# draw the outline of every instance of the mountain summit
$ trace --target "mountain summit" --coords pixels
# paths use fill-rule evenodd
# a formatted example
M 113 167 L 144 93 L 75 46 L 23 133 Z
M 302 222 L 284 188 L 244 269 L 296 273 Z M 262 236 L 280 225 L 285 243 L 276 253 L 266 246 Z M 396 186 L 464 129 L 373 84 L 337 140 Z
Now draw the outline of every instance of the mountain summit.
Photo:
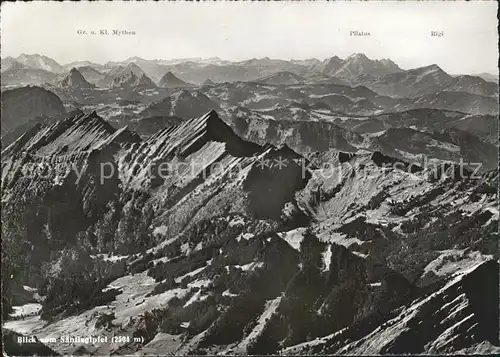
M 62 75 L 27 66 L 11 58 L 2 60 L 11 67 L 2 73 L 1 188 L 2 253 L 2 300 L 3 328 L 40 339 L 57 354 L 68 355 L 227 355 L 462 354 L 484 352 L 499 354 L 498 263 L 495 258 L 498 234 L 498 88 L 474 76 L 451 76 L 435 65 L 402 71 L 389 59 L 374 60 L 363 54 L 354 54 L 346 58 L 332 57 L 322 62 L 311 59 L 294 61 L 263 58 L 239 62 L 208 63 L 202 59 L 182 59 L 177 62 L 136 58 L 104 65 L 67 66 Z M 8 88 L 32 78 L 43 79 L 48 74 L 56 79 L 42 87 Z M 63 341 L 62 336 L 89 336 L 100 336 L 90 341 Z M 79 89 L 94 81 L 100 89 Z M 23 351 L 25 355 L 43 354 L 37 351 Z M 11 347 L 7 355 L 20 355 Z
M 144 89 L 151 89 L 156 88 L 155 84 L 147 75 L 143 73 L 142 75 L 138 76 L 132 72 L 122 74 L 122 75 L 114 78 L 111 87 L 116 88 L 123 88 Z
M 28 67 L 45 70 L 54 73 L 60 73 L 64 72 L 64 67 L 59 64 L 58 62 L 53 59 L 46 56 L 41 55 L 37 54 L 22 54 L 16 58 L 17 61 L 24 65 Z
M 399 162 L 381 153 L 359 153 L 333 152 L 323 159 L 342 169 L 336 181 L 321 173 L 286 145 L 255 144 L 236 135 L 214 110 L 159 131 L 148 138 L 139 138 L 124 128 L 117 130 L 94 113 L 74 116 L 47 127 L 27 133 L 3 152 L 2 192 L 4 221 L 12 227 L 26 227 L 26 231 L 1 237 L 9 246 L 27 246 L 25 256 L 28 273 L 18 284 L 29 287 L 45 280 L 39 327 L 31 333 L 41 336 L 70 331 L 80 336 L 90 329 L 110 339 L 112 335 L 143 336 L 144 344 L 123 344 L 110 350 L 109 343 L 99 342 L 92 346 L 93 355 L 153 350 L 159 354 L 168 347 L 175 355 L 204 354 L 252 355 L 271 354 L 368 354 L 434 352 L 438 354 L 451 353 L 483 343 L 498 344 L 498 315 L 490 313 L 498 307 L 498 265 L 493 256 L 498 222 L 496 206 L 496 172 L 486 174 L 479 180 L 432 179 L 428 170 L 403 171 Z M 55 169 L 31 179 L 22 172 L 33 172 L 47 162 L 80 168 L 78 173 Z M 58 353 L 75 354 L 84 348 L 80 345 L 50 344 Z M 7 321 L 13 330 L 19 321 Z
M 343 64 L 333 75 L 337 77 L 351 79 L 364 74 L 375 76 L 381 76 L 392 73 L 400 72 L 402 71 L 395 63 L 388 59 L 377 60 L 373 60 L 361 53 L 355 53 L 346 58 Z

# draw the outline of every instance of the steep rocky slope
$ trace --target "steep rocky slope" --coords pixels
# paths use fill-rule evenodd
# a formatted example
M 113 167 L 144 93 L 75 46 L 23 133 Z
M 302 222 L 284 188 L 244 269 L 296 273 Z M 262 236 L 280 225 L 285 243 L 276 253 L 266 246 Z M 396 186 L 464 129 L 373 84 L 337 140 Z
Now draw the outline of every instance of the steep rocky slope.
M 410 105 L 413 108 L 431 108 L 458 111 L 478 115 L 494 115 L 499 113 L 498 98 L 484 96 L 462 92 L 444 91 L 438 93 L 430 94 L 419 97 Z
M 431 65 L 397 73 L 393 73 L 379 78 L 372 78 L 373 83 L 363 83 L 378 93 L 385 95 L 403 97 L 414 96 L 436 92 L 437 88 L 447 87 L 453 82 L 453 78 L 436 65 Z
M 78 60 L 63 65 L 64 69 L 67 71 L 74 67 L 76 68 L 89 67 L 103 73 L 109 70 L 105 65 L 99 64 L 91 61 L 85 60 Z
M 114 77 L 110 87 L 115 88 L 130 89 L 137 90 L 152 89 L 156 88 L 156 84 L 145 74 L 138 76 L 132 71 Z

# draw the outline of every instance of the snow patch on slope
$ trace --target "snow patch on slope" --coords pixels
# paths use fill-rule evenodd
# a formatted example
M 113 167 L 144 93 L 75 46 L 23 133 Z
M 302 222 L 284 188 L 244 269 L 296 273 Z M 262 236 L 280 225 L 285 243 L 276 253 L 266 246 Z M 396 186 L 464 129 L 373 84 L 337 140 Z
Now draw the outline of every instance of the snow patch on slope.
M 278 233 L 278 236 L 283 239 L 294 249 L 300 251 L 300 246 L 302 241 L 304 237 L 303 235 L 306 230 L 306 228 L 298 228 L 296 229 L 282 233 Z

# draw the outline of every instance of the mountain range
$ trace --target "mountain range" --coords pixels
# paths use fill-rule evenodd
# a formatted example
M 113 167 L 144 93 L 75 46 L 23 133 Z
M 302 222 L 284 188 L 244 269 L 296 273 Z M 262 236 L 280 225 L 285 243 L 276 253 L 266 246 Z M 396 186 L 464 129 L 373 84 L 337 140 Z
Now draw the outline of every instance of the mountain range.
M 8 57 L 2 60 L 2 68 L 3 66 L 3 61 L 12 63 L 16 62 L 21 64 L 27 67 L 32 68 L 40 69 L 55 73 L 60 73 L 64 72 L 64 67 L 60 65 L 57 61 L 49 57 L 43 55 L 35 54 L 22 54 L 16 58 Z
M 433 65 L 412 70 L 403 70 L 399 66 L 389 59 L 373 60 L 363 54 L 357 53 L 342 59 L 336 56 L 321 61 L 314 59 L 299 61 L 293 60 L 289 61 L 266 58 L 234 62 L 217 59 L 204 60 L 200 59 L 170 60 L 148 60 L 138 57 L 133 57 L 121 62 L 109 62 L 103 65 L 97 64 L 87 61 L 78 61 L 62 66 L 54 60 L 42 55 L 22 55 L 16 58 L 9 57 L 2 59 L 2 80 L 4 76 L 3 72 L 8 71 L 15 61 L 31 71 L 42 70 L 57 74 L 63 73 L 71 68 L 83 66 L 90 67 L 101 73 L 106 73 L 112 76 L 128 67 L 137 76 L 143 72 L 156 83 L 169 72 L 178 77 L 182 77 L 184 81 L 202 84 L 208 77 L 217 82 L 252 81 L 281 72 L 290 72 L 298 76 L 315 77 L 321 75 L 334 78 L 353 84 L 371 86 L 380 89 L 382 94 L 390 95 L 395 93 L 402 94 L 398 91 L 402 85 L 405 90 L 412 91 L 411 82 L 416 82 L 418 87 L 432 85 L 432 80 L 439 86 L 449 85 L 456 91 L 471 91 L 476 94 L 498 95 L 498 88 L 487 80 L 495 81 L 498 76 L 485 74 L 481 76 L 464 76 L 450 77 L 436 65 Z M 108 78 L 100 83 L 104 86 L 109 86 L 113 80 Z M 480 83 L 476 78 L 483 79 Z M 47 80 L 43 78 L 38 83 Z
M 477 177 L 454 175 L 459 168 L 451 164 L 435 168 L 414 166 L 379 152 L 350 152 L 331 150 L 303 157 L 285 144 L 256 144 L 239 137 L 213 110 L 201 116 L 185 120 L 142 139 L 126 128 L 115 129 L 95 113 L 73 115 L 51 125 L 38 125 L 2 151 L 2 215 L 6 242 L 9 256 L 31 263 L 6 266 L 14 274 L 23 287 L 14 300 L 4 300 L 4 306 L 18 305 L 21 298 L 40 309 L 4 323 L 4 328 L 34 335 L 46 342 L 48 348 L 62 354 L 126 354 L 137 353 L 212 354 L 459 353 L 463 351 L 498 353 L 498 265 L 494 258 L 498 223 L 496 171 L 485 171 Z M 138 342 L 62 344 L 45 339 L 68 331 L 85 337 L 89 330 L 102 336 L 123 335 L 138 338 Z M 28 175 L 45 162 L 54 163 L 44 175 Z M 4 292 L 15 288 L 15 280 L 4 280 Z M 161 163 L 169 169 L 160 174 Z M 108 171 L 98 170 L 104 163 Z M 304 140 L 316 140 L 305 134 Z

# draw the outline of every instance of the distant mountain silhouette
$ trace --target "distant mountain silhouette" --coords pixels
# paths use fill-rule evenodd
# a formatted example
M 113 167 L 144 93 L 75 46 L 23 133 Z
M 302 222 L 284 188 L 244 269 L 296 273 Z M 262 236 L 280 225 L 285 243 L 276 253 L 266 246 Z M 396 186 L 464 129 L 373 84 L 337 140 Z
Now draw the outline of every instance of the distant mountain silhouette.
M 196 86 L 194 85 L 186 82 L 180 79 L 171 72 L 169 71 L 160 79 L 159 84 L 160 87 L 169 88 L 191 88 Z

